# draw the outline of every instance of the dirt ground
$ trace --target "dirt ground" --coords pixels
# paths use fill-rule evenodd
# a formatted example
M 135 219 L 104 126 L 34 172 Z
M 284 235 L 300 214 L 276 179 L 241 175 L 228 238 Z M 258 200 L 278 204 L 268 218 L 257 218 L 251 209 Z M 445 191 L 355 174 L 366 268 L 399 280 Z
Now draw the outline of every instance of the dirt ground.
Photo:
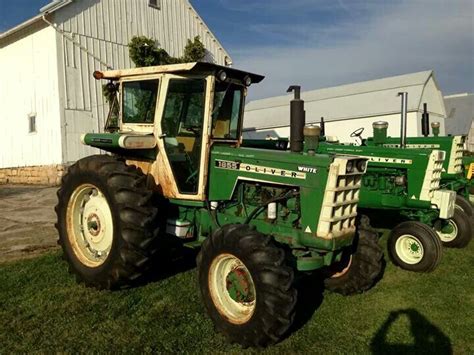
M 56 219 L 54 208 L 56 201 L 56 193 L 57 187 L 47 187 L 16 185 L 0 185 L 0 263 L 20 259 L 33 257 L 52 249 L 58 248 L 57 243 L 57 232 L 54 225 Z

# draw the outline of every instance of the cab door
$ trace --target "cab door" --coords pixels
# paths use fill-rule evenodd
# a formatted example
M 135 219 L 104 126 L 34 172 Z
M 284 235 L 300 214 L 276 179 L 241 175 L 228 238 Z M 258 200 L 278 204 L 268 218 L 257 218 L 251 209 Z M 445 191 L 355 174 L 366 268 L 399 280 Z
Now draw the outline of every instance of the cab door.
M 209 137 L 210 125 L 209 121 L 211 100 L 211 89 L 214 83 L 214 77 L 186 77 L 175 75 L 164 75 L 162 85 L 162 93 L 164 98 L 160 103 L 159 108 L 160 116 L 155 127 L 159 150 L 158 159 L 158 172 L 159 180 L 164 196 L 170 198 L 176 198 L 205 201 L 205 186 L 207 179 L 209 152 Z

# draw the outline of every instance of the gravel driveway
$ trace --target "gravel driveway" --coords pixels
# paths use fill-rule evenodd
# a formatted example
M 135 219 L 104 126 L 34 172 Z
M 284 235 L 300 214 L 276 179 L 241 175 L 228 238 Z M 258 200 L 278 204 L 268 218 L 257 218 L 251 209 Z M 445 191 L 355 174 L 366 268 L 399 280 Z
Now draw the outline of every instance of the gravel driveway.
M 57 239 L 57 232 L 54 225 L 56 219 L 54 208 L 56 201 L 56 193 L 57 187 L 46 187 L 15 185 L 0 185 L 0 263 L 2 262 L 25 258 L 30 258 L 49 250 L 58 248 L 56 241 Z

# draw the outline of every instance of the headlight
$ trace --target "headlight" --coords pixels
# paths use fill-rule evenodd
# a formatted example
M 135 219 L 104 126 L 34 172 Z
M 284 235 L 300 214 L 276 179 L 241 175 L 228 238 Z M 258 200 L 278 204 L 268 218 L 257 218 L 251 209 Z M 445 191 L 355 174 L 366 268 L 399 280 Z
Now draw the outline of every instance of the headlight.
M 346 173 L 352 173 L 354 168 L 354 162 L 351 160 L 350 159 L 347 163 L 346 168 Z
M 357 168 L 359 171 L 360 172 L 364 172 L 366 168 L 367 162 L 365 160 L 361 160 L 357 162 Z
M 252 84 L 252 81 L 250 76 L 248 75 L 246 75 L 243 80 L 244 85 L 248 87 L 249 86 Z
M 222 82 L 226 81 L 227 79 L 227 74 L 224 70 L 220 70 L 217 74 L 217 78 Z

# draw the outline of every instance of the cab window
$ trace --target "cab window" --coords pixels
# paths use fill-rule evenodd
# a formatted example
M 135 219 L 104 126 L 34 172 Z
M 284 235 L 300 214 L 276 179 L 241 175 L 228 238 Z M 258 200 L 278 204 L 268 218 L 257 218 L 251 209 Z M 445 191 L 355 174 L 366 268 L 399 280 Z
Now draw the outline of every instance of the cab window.
M 159 85 L 159 80 L 141 80 L 143 81 L 123 82 L 123 123 L 127 124 L 152 124 L 154 121 L 157 97 Z
M 243 87 L 235 84 L 218 82 L 216 84 L 213 109 L 212 118 L 212 138 L 217 139 L 236 140 L 240 137 L 238 131 L 240 118 L 242 113 L 243 97 Z

